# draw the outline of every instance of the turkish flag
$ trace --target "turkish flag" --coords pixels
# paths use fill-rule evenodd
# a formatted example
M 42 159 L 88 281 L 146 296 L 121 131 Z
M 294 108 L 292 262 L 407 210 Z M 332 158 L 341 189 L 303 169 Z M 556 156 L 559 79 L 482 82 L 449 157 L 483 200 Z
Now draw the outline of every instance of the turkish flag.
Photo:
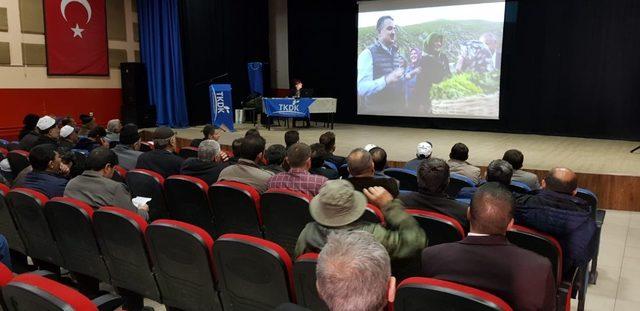
M 106 22 L 106 0 L 44 0 L 45 32 L 48 75 L 109 75 L 108 48 Z

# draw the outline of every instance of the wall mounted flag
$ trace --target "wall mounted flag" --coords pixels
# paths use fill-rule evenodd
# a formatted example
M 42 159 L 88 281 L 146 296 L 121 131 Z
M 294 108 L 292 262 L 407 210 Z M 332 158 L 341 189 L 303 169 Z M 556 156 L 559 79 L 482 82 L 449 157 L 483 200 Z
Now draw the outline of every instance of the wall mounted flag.
M 106 0 L 44 0 L 46 50 L 47 54 L 47 66 L 49 75 L 109 75 L 108 48 L 106 22 Z

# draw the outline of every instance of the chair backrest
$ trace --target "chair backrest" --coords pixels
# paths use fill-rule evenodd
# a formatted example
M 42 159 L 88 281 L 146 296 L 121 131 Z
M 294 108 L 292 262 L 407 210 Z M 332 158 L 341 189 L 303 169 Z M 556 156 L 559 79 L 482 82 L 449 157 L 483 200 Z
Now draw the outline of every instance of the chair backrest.
M 291 255 L 293 255 L 296 243 L 300 233 L 308 223 L 314 221 L 309 212 L 309 204 L 312 197 L 306 194 L 285 189 L 270 189 L 261 196 L 261 210 L 263 222 L 265 238 L 276 243 L 284 248 Z
M 364 214 L 361 216 L 359 220 L 364 221 L 366 221 L 374 223 L 379 223 L 384 226 L 386 225 L 385 218 L 384 220 L 384 215 L 380 209 L 376 206 L 372 204 L 367 204 Z
M 0 147 L 0 158 L 3 158 L 7 156 L 9 151 L 4 147 Z
M 87 204 L 75 199 L 58 197 L 50 200 L 45 204 L 44 211 L 56 242 L 65 264 L 65 268 L 73 272 L 77 272 L 107 282 L 110 280 L 109 273 L 102 257 L 93 229 L 92 221 L 93 209 Z
M 34 310 L 64 311 L 68 310 L 97 311 L 98 309 L 94 303 L 88 298 L 77 291 L 60 283 L 32 273 L 27 273 L 17 276 L 3 288 L 3 296 L 7 306 L 10 311 Z
M 103 257 L 111 276 L 111 282 L 115 287 L 124 288 L 160 302 L 160 293 L 153 273 L 144 235 L 147 225 L 144 219 L 136 213 L 117 207 L 103 207 L 93 213 L 93 224 L 97 239 L 101 249 Z
M 214 225 L 212 213 L 207 195 L 209 187 L 205 182 L 198 178 L 184 175 L 176 175 L 168 177 L 165 181 L 164 186 L 168 212 L 172 219 L 177 220 L 195 225 L 205 230 L 212 236 L 216 236 L 217 231 Z
M 271 310 L 284 302 L 295 302 L 295 296 L 294 292 L 292 262 L 289 256 L 283 248 L 272 242 L 251 236 L 240 234 L 226 234 L 218 238 L 214 247 L 214 264 L 219 283 L 221 300 L 225 309 L 248 310 Z
M 179 155 L 181 157 L 185 159 L 188 158 L 193 157 L 197 157 L 198 155 L 198 149 L 197 147 L 193 147 L 187 146 L 189 147 L 184 147 L 180 148 Z
M 598 207 L 598 199 L 596 195 L 596 194 L 589 190 L 584 188 L 578 188 L 577 190 L 576 197 L 578 197 L 584 200 L 589 204 L 591 213 L 592 219 L 596 220 L 596 216 Z
M 563 253 L 562 248 L 558 241 L 553 237 L 547 234 L 537 231 L 533 229 L 518 225 L 514 225 L 508 230 L 506 235 L 509 242 L 514 244 L 520 247 L 534 252 L 549 259 L 555 272 L 556 281 L 559 285 L 562 281 L 563 271 L 562 263 L 563 261 Z
M 388 168 L 383 171 L 384 174 L 390 177 L 394 178 L 400 182 L 399 189 L 409 191 L 418 191 L 417 173 L 411 170 L 400 168 Z
M 43 207 L 49 199 L 43 194 L 33 190 L 24 188 L 17 188 L 10 191 L 7 197 L 10 211 L 14 218 L 18 230 L 22 238 L 29 256 L 59 266 L 64 266 L 62 257 L 43 210 Z
M 449 183 L 445 191 L 445 193 L 451 197 L 455 198 L 462 188 L 469 187 L 476 187 L 475 183 L 469 178 L 465 176 L 455 173 L 450 173 Z
M 22 170 L 30 165 L 28 157 L 30 152 L 22 150 L 12 150 L 7 154 L 7 158 L 9 162 L 13 175 L 17 176 Z
M 142 141 L 144 142 L 140 142 L 140 146 L 139 151 L 144 152 L 150 151 L 154 149 L 153 143 L 151 142 L 146 142 Z
M 9 244 L 10 249 L 12 249 L 23 254 L 26 254 L 26 249 L 23 242 L 22 238 L 19 233 L 13 217 L 10 212 L 7 204 L 6 197 L 10 190 L 6 185 L 0 183 L 0 234 L 4 235 L 7 240 Z
M 338 169 L 339 174 L 342 179 L 346 179 L 348 178 L 350 174 L 348 170 L 348 164 L 342 164 Z
M 221 181 L 212 185 L 209 190 L 209 197 L 214 215 L 215 222 L 219 235 L 227 233 L 238 233 L 250 235 L 258 237 L 262 237 L 261 225 L 262 227 L 261 204 L 260 195 L 256 189 L 248 185 L 242 183 L 231 181 Z
M 157 219 L 168 218 L 167 208 L 164 190 L 164 177 L 158 173 L 144 169 L 135 169 L 128 172 L 126 176 L 126 182 L 133 197 L 141 196 L 151 198 L 152 200 L 148 202 L 149 210 L 149 220 L 152 221 Z
M 422 277 L 412 277 L 401 282 L 397 289 L 395 300 L 393 307 L 395 311 L 416 310 L 462 310 L 485 311 L 511 311 L 512 309 L 504 300 L 487 292 L 471 287 L 452 282 Z
M 324 164 L 323 165 L 328 168 L 338 171 L 338 169 L 335 163 L 328 161 L 324 161 Z
M 532 189 L 526 184 L 522 182 L 516 181 L 511 181 L 509 188 L 513 192 L 524 194 L 526 194 L 532 191 Z
M 424 231 L 429 240 L 428 244 L 431 246 L 458 241 L 465 237 L 464 230 L 461 224 L 455 219 L 449 216 L 435 212 L 415 209 L 411 209 L 406 211 L 413 216 L 418 222 Z
M 298 304 L 311 310 L 328 311 L 329 309 L 319 296 L 316 285 L 316 270 L 318 255 L 318 253 L 306 253 L 297 258 L 294 264 L 294 279 L 296 296 Z
M 214 241 L 206 231 L 196 226 L 184 222 L 169 220 L 157 220 L 147 227 L 146 236 L 157 280 L 162 296 L 162 302 L 168 306 L 188 310 L 222 310 L 215 287 L 215 280 L 212 262 L 212 249 Z
M 124 168 L 117 165 L 115 167 L 114 165 L 114 170 L 113 174 L 111 178 L 113 180 L 121 183 L 125 183 L 126 181 L 126 176 L 127 172 Z

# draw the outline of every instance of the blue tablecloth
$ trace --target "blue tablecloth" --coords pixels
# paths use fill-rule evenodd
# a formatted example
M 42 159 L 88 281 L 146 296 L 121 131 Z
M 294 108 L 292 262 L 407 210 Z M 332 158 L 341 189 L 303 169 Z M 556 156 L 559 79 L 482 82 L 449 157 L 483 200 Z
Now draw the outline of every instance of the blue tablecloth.
M 263 98 L 264 113 L 270 117 L 301 118 L 310 118 L 309 107 L 316 100 L 313 98 Z

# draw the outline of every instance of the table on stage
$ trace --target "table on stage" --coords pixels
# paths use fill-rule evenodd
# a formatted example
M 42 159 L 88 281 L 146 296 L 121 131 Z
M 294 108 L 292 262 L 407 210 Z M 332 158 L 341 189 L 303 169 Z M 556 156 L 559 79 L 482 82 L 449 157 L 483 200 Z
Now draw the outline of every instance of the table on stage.
M 296 118 L 306 118 L 307 109 L 310 114 L 329 114 L 325 125 L 333 129 L 334 125 L 334 119 L 337 107 L 337 99 L 333 98 L 263 98 L 262 107 L 262 111 L 266 114 L 269 119 L 267 127 L 270 130 L 271 120 L 272 117 Z M 295 107 L 295 109 L 290 109 L 290 107 Z

